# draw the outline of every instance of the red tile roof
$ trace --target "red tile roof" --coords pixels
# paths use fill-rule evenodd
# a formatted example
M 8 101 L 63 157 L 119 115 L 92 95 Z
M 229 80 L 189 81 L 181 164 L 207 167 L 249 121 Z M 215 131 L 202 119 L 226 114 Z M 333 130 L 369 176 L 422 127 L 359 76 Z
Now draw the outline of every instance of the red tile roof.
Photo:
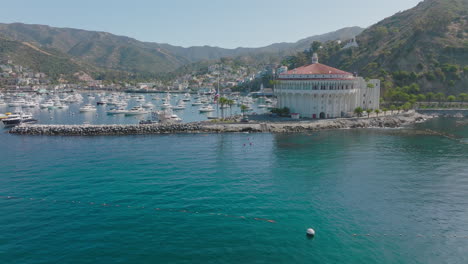
M 316 64 L 312 64 L 296 68 L 280 75 L 324 75 L 328 74 L 337 75 L 350 75 L 352 76 L 353 74 L 322 64 L 318 63 L 314 63 Z

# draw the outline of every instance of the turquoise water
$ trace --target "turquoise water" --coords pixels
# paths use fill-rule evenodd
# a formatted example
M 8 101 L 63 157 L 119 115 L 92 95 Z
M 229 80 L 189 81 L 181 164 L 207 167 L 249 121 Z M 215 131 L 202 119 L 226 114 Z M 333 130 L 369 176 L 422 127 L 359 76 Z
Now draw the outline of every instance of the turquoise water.
M 173 135 L 105 137 L 51 137 L 0 135 L 2 141 L 0 180 L 0 263 L 311 263 L 468 263 L 468 143 L 468 126 L 455 119 L 436 119 L 412 129 L 379 130 L 375 129 L 326 131 L 297 135 L 251 134 Z M 450 137 L 425 135 L 420 132 L 428 128 L 445 133 Z M 318 233 L 314 239 L 307 239 L 304 232 L 310 226 Z

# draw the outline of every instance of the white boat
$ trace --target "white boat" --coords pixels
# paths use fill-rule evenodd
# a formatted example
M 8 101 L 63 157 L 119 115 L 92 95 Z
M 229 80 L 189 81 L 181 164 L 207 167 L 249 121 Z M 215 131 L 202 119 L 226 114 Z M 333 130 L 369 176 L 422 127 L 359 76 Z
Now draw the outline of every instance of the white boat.
M 9 114 L 7 118 L 3 118 L 2 121 L 3 122 L 5 126 L 13 126 L 18 125 L 22 123 L 35 123 L 38 121 L 37 120 L 33 118 L 32 114 L 22 113 L 24 112 L 17 112 L 10 115 Z
M 176 106 L 172 107 L 173 110 L 184 110 L 186 108 L 185 104 L 183 100 L 179 100 Z
M 206 105 L 202 106 L 199 110 L 200 113 L 211 112 L 213 112 L 215 109 L 210 105 Z
M 90 104 L 87 104 L 82 107 L 78 109 L 80 110 L 78 111 L 83 112 L 90 112 L 95 111 L 97 110 L 95 106 L 94 108 L 94 106 Z
M 151 103 L 149 102 L 145 104 L 141 107 L 146 108 L 152 108 L 155 106 Z
M 170 117 L 170 118 L 173 122 L 178 123 L 182 121 L 182 119 L 175 114 L 172 114 Z
M 23 106 L 26 102 L 24 99 L 20 98 L 21 99 L 16 99 L 12 101 L 8 104 L 11 107 L 19 107 Z
M 59 109 L 63 109 L 68 108 L 68 105 L 64 103 L 58 102 L 60 103 L 55 103 L 55 107 Z
M 117 108 L 111 109 L 106 112 L 109 116 L 110 115 L 124 114 L 128 111 L 123 107 L 119 107 Z
M 41 104 L 40 103 L 40 108 L 48 108 L 54 106 L 54 102 L 51 100 L 47 100 L 47 101 Z
M 192 103 L 192 106 L 198 106 L 203 104 L 200 99 L 197 99 L 196 101 Z
M 161 107 L 162 110 L 167 109 L 171 109 L 172 107 L 172 105 L 168 102 L 166 102 L 162 104 Z
M 38 104 L 38 103 L 32 101 L 28 101 L 22 106 L 24 107 L 28 107 L 33 108 L 39 105 Z
M 150 113 L 148 112 L 150 111 L 146 111 L 143 107 L 139 106 L 136 106 L 127 111 L 125 113 L 126 116 L 141 115 Z
M 187 102 L 191 100 L 191 95 L 188 93 L 187 92 L 182 100 L 185 102 Z

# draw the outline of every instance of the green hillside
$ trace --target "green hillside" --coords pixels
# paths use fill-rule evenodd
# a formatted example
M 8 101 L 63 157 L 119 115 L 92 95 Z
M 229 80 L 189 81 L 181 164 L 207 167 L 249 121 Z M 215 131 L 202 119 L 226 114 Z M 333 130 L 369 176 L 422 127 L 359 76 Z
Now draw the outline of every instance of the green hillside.
M 410 10 L 404 11 L 387 18 L 367 29 L 356 38 L 360 46 L 356 49 L 341 50 L 327 58 L 329 63 L 349 71 L 357 72 L 365 76 L 382 78 L 386 83 L 386 87 L 408 85 L 415 82 L 420 85 L 422 91 L 441 91 L 447 94 L 468 91 L 468 0 L 426 0 Z
M 62 75 L 67 78 L 72 78 L 73 74 L 80 71 L 85 71 L 90 69 L 76 63 L 67 56 L 51 50 L 46 50 L 40 49 L 32 45 L 0 38 L 0 61 L 13 60 L 17 64 L 27 67 L 37 72 L 41 72 L 46 73 L 50 78 L 57 79 Z
M 282 63 L 292 68 L 298 67 L 309 63 L 313 52 L 317 52 L 321 62 L 350 72 L 354 72 L 367 78 L 379 78 L 382 82 L 382 93 L 384 101 L 388 104 L 396 104 L 434 101 L 450 101 L 457 100 L 466 101 L 465 96 L 468 91 L 468 0 L 425 0 L 412 9 L 391 16 L 368 28 L 357 36 L 358 47 L 344 49 L 344 44 L 340 44 L 334 41 L 324 42 L 314 42 L 308 50 L 285 58 Z
M 187 48 L 157 43 L 143 42 L 127 37 L 114 35 L 109 33 L 66 28 L 59 28 L 42 25 L 34 25 L 18 23 L 11 24 L 0 24 L 0 34 L 12 40 L 31 43 L 45 49 L 49 48 L 61 51 L 79 61 L 99 67 L 109 69 L 144 74 L 152 73 L 171 72 L 182 66 L 206 60 L 217 60 L 224 57 L 232 57 L 245 56 L 253 59 L 271 57 L 279 61 L 280 57 L 308 46 L 314 40 L 326 41 L 339 39 L 343 40 L 348 39 L 360 33 L 364 29 L 357 27 L 346 28 L 325 34 L 307 38 L 294 43 L 278 43 L 259 48 L 247 48 L 227 49 L 216 47 L 204 46 Z

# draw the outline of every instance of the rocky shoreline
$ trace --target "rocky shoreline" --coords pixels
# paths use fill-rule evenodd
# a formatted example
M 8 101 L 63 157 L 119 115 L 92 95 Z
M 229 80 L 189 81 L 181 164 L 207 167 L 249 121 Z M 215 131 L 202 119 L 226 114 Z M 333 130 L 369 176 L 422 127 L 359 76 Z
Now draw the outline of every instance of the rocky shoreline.
M 90 136 L 113 135 L 143 135 L 147 134 L 208 133 L 225 133 L 248 132 L 290 133 L 296 133 L 312 131 L 336 129 L 371 128 L 396 128 L 411 124 L 423 122 L 433 117 L 412 111 L 396 115 L 364 118 L 331 119 L 325 120 L 282 122 L 242 123 L 226 123 L 198 122 L 182 124 L 159 124 L 137 125 L 23 125 L 12 128 L 8 133 L 19 135 L 37 135 L 60 136 Z

